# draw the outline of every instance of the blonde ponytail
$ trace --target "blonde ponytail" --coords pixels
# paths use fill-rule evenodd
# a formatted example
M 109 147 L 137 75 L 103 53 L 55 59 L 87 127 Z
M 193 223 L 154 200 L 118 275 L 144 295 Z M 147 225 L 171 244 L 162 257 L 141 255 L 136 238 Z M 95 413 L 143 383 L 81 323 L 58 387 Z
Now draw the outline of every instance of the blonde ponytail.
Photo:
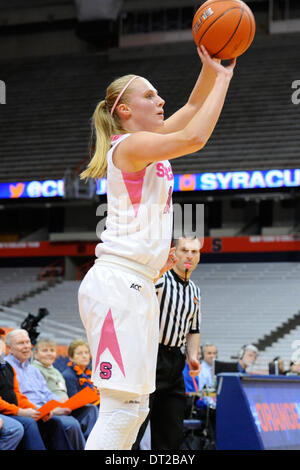
M 92 178 L 96 179 L 105 176 L 107 167 L 107 161 L 106 156 L 111 144 L 111 136 L 113 133 L 113 123 L 110 114 L 105 110 L 106 104 L 104 99 L 97 106 L 93 115 L 93 125 L 96 136 L 96 142 L 94 154 L 86 169 L 80 174 L 80 179 Z
M 116 111 L 114 111 L 112 117 L 110 112 L 113 108 L 116 99 L 126 84 L 135 75 L 127 75 L 115 80 L 107 89 L 106 99 L 98 103 L 93 115 L 93 127 L 96 137 L 95 151 L 87 167 L 80 175 L 80 179 L 94 178 L 95 179 L 104 177 L 107 169 L 107 153 L 111 146 L 111 136 L 115 134 L 122 134 L 125 132 L 122 126 L 118 115 Z M 119 103 L 128 103 L 128 92 L 127 89 Z

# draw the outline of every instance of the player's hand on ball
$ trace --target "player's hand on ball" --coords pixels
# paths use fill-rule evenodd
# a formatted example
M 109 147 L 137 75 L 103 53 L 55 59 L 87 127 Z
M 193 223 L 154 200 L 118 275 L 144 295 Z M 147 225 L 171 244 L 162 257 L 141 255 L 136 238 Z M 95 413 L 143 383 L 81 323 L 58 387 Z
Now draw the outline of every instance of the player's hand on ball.
M 208 65 L 215 71 L 216 75 L 225 75 L 231 78 L 236 64 L 236 58 L 230 60 L 230 62 L 228 66 L 222 66 L 221 61 L 217 61 L 211 57 L 204 46 L 201 46 L 196 49 L 198 49 L 198 53 L 200 57 L 203 64 L 207 64 Z
M 201 58 L 201 53 L 200 46 L 197 46 L 197 51 L 200 58 Z M 213 60 L 214 61 L 218 63 L 221 63 L 221 59 L 217 58 L 214 57 Z

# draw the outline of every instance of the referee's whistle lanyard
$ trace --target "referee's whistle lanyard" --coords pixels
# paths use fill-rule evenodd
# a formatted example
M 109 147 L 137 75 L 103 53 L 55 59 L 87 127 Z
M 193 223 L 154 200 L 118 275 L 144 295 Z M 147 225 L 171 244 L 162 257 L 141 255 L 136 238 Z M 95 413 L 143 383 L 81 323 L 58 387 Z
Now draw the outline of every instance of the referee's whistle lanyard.
M 192 376 L 192 378 L 196 393 L 198 390 L 198 384 L 197 386 L 196 378 Z

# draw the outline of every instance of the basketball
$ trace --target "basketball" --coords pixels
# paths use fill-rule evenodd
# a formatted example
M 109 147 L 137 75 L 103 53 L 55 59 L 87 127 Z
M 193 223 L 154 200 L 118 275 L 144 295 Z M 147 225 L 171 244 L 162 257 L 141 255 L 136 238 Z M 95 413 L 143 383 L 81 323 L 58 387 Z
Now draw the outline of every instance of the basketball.
M 249 7 L 242 0 L 208 0 L 197 11 L 194 16 L 192 26 L 192 31 L 194 40 L 197 46 L 204 46 L 212 57 L 222 59 L 231 59 L 242 55 L 250 46 L 254 38 L 256 28 L 254 15 Z

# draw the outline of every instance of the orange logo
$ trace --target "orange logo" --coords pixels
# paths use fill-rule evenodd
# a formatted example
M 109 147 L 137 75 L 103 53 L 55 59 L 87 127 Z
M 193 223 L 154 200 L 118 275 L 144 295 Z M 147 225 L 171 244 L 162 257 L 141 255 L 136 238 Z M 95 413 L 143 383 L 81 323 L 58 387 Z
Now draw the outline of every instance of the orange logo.
M 19 183 L 15 186 L 11 184 L 9 185 L 10 193 L 10 197 L 13 198 L 19 198 L 23 193 L 25 186 L 25 184 L 23 183 Z
M 195 296 L 194 298 L 194 302 L 197 306 L 199 303 L 199 302 L 197 298 Z

